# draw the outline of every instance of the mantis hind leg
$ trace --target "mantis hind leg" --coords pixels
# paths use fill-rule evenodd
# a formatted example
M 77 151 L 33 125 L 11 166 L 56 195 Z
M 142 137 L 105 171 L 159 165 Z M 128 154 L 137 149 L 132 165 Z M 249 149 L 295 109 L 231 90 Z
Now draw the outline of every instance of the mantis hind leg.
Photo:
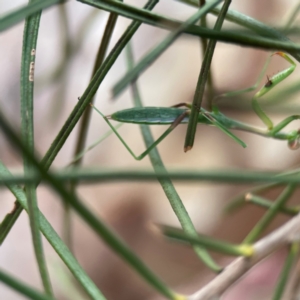
M 274 129 L 269 130 L 269 135 L 272 136 L 276 137 L 276 135 L 280 135 L 280 131 L 288 125 L 295 120 L 299 120 L 300 119 L 300 115 L 293 115 L 286 118 L 273 128 Z M 296 130 L 294 130 L 290 132 L 289 133 L 288 141 L 288 145 L 290 149 L 295 150 L 299 148 L 300 146 L 300 129 Z
M 269 131 L 270 135 L 272 136 L 278 133 L 284 128 L 288 125 L 295 120 L 296 120 L 300 119 L 300 115 L 293 115 L 291 116 L 290 116 L 286 118 L 277 125 L 274 127 L 273 128 L 273 129 Z

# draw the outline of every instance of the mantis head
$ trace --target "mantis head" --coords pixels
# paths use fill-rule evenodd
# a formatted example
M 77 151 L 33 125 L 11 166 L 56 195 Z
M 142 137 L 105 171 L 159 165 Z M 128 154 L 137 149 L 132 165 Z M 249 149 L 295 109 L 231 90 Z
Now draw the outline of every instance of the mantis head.
M 297 150 L 300 146 L 300 129 L 296 130 L 294 130 L 290 132 L 291 137 L 288 140 L 288 147 L 292 150 Z

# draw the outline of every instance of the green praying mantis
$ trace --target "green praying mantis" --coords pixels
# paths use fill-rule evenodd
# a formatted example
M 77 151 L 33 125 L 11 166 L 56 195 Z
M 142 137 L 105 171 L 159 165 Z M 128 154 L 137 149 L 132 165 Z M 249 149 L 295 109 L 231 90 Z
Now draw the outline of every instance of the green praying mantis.
M 180 124 L 188 123 L 191 105 L 187 103 L 181 103 L 172 107 L 154 107 L 132 108 L 123 110 L 116 112 L 109 116 L 104 116 L 99 110 L 95 108 L 104 119 L 133 157 L 137 160 L 141 160 Z M 271 55 L 279 55 L 291 64 L 287 69 L 277 73 L 268 80 L 264 86 L 256 93 L 252 99 L 252 107 L 254 111 L 266 126 L 265 129 L 256 127 L 252 125 L 230 118 L 221 113 L 218 108 L 215 101 L 213 101 L 213 107 L 212 111 L 208 111 L 201 107 L 198 123 L 215 126 L 221 130 L 243 147 L 248 146 L 229 130 L 237 130 L 244 131 L 271 138 L 288 141 L 288 146 L 292 149 L 298 149 L 300 146 L 300 129 L 287 132 L 282 131 L 288 124 L 295 120 L 300 119 L 300 115 L 293 115 L 286 118 L 275 126 L 271 120 L 266 114 L 258 103 L 258 99 L 273 89 L 278 84 L 284 80 L 295 70 L 296 66 L 295 62 L 286 54 L 282 52 L 277 52 Z M 140 155 L 136 156 L 131 149 L 116 130 L 110 122 L 109 119 L 124 123 L 142 124 L 151 125 L 170 125 L 166 131 L 149 147 Z

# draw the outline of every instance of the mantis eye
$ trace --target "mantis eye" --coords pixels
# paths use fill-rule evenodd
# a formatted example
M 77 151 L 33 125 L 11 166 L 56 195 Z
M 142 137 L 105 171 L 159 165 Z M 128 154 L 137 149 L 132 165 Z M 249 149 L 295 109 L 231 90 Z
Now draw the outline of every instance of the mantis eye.
M 297 137 L 288 141 L 288 147 L 292 150 L 297 150 L 300 146 L 300 138 L 298 135 Z

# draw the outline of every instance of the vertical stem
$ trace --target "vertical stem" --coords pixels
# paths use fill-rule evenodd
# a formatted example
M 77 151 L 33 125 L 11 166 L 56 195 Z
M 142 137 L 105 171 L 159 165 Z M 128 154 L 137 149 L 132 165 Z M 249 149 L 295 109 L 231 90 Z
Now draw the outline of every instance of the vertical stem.
M 289 278 L 295 261 L 298 255 L 299 251 L 299 242 L 292 242 L 289 247 L 289 251 L 279 279 L 274 292 L 273 300 L 278 300 L 283 299 L 284 292 Z
M 33 110 L 34 88 L 34 71 L 39 24 L 41 15 L 41 12 L 40 12 L 26 19 L 25 24 L 24 31 L 22 55 L 21 74 L 21 103 L 22 135 L 23 141 L 26 148 L 30 153 L 34 154 L 34 125 Z M 52 296 L 53 294 L 48 272 L 45 259 L 39 226 L 39 211 L 36 196 L 36 184 L 34 183 L 25 185 L 28 204 L 28 211 L 32 236 L 33 245 L 38 266 L 44 289 L 47 295 Z M 25 176 L 35 171 L 35 167 L 23 152 L 24 170 Z M 29 2 L 33 2 L 37 0 L 32 0 Z
M 207 90 L 208 96 L 207 94 L 208 104 L 208 109 L 211 110 L 212 108 L 212 102 L 214 91 L 213 83 L 213 79 L 212 70 L 209 71 L 207 82 Z M 208 43 L 206 38 L 200 38 L 201 46 L 203 55 L 205 54 L 207 47 L 207 43 Z M 207 15 L 204 15 L 200 20 L 200 26 L 204 28 L 207 28 Z M 206 2 L 205 0 L 199 0 L 199 4 L 200 8 L 204 6 Z
M 198 79 L 198 82 L 196 88 L 192 105 L 190 117 L 187 130 L 184 148 L 185 152 L 190 150 L 193 146 L 195 137 L 198 120 L 199 113 L 201 108 L 202 100 L 206 83 L 209 73 L 212 59 L 214 51 L 217 41 L 213 40 L 210 40 L 207 47 Z M 214 26 L 214 30 L 220 30 L 222 26 L 228 9 L 231 2 L 231 0 L 225 0 L 225 2 Z
M 43 158 L 41 163 L 46 170 L 49 169 L 56 156 L 60 150 L 63 146 L 66 140 L 74 128 L 85 109 L 89 104 L 105 77 L 116 60 L 128 42 L 130 40 L 141 24 L 141 22 L 133 21 L 127 28 L 124 33 L 113 48 L 103 63 L 97 71 L 95 75 L 86 89 L 83 95 L 78 102 L 71 113 Z M 154 6 L 158 3 L 158 0 L 149 0 L 143 8 L 147 10 L 152 10 Z M 6 228 L 6 235 L 15 223 L 11 222 L 10 228 Z M 6 238 L 4 237 L 2 241 Z
M 187 233 L 193 236 L 197 237 L 198 235 L 190 217 L 172 182 L 169 178 L 164 179 L 158 179 L 166 195 L 169 200 L 170 204 L 180 223 L 185 233 Z M 216 264 L 207 251 L 202 247 L 194 245 L 193 247 L 198 257 L 202 260 L 205 265 L 215 272 L 219 272 L 223 269 Z M 155 172 L 163 172 L 168 173 L 164 165 L 157 148 L 155 148 L 149 152 L 149 157 Z M 140 127 L 146 147 L 148 147 L 154 143 L 154 139 L 148 125 L 141 125 Z M 141 107 L 143 106 L 142 102 L 136 82 L 132 82 L 132 89 L 134 104 L 137 107 Z M 131 49 L 129 43 L 127 46 L 127 51 L 129 68 L 132 68 L 133 64 L 133 58 Z
M 133 268 L 154 288 L 168 299 L 175 300 L 179 299 L 173 291 L 160 280 L 129 248 L 104 222 L 85 206 L 81 200 L 76 195 L 69 192 L 62 183 L 47 171 L 37 159 L 35 155 L 29 151 L 5 119 L 1 111 L 0 112 L 0 128 L 13 146 L 26 156 L 29 162 L 35 167 L 37 171 L 46 182 L 59 194 L 63 201 L 69 201 L 72 207 L 97 234 L 100 237 L 109 245 L 114 252 L 122 258 Z
M 111 13 L 109 16 L 100 45 L 98 51 L 92 73 L 91 79 L 94 77 L 97 71 L 103 63 L 108 47 L 118 16 L 117 14 Z M 91 106 L 87 106 L 84 112 L 80 123 L 79 134 L 77 135 L 77 139 L 74 154 L 74 158 L 84 149 L 91 116 Z M 72 249 L 71 223 L 71 211 L 69 203 L 64 203 L 64 228 L 63 233 L 64 239 L 69 248 Z M 75 190 L 77 185 L 77 181 L 71 181 L 70 184 L 70 189 L 71 193 L 75 193 Z M 82 161 L 82 157 L 72 163 L 72 167 L 78 167 Z M 94 103 L 95 96 L 91 99 L 91 103 Z

